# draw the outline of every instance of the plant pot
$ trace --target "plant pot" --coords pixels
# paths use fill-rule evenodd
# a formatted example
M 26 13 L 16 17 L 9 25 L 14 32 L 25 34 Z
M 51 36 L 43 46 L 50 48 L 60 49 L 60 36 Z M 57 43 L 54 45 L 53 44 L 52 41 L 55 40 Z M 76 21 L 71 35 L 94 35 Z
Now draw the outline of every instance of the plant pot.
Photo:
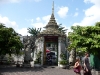
M 66 67 L 66 65 L 64 65 L 60 64 L 59 67 L 65 69 Z
M 41 67 L 41 64 L 34 64 L 34 67 Z

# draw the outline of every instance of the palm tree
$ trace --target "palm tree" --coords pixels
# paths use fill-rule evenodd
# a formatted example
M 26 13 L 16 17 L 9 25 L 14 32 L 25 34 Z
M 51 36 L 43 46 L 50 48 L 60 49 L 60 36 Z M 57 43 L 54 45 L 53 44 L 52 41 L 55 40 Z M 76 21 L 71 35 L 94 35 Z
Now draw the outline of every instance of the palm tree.
M 30 39 L 31 41 L 31 48 L 33 52 L 35 45 L 35 41 L 37 37 L 38 33 L 39 34 L 41 30 L 41 28 L 36 28 L 38 29 L 34 28 L 29 28 L 27 29 L 28 31 L 32 36 Z
M 34 28 L 28 28 L 28 31 L 31 35 L 36 37 L 40 32 L 41 30 L 41 28 L 36 28 L 38 29 Z
M 65 27 L 60 26 L 63 24 L 59 24 L 59 28 L 58 29 L 61 33 L 66 34 L 66 31 L 69 29 L 65 29 Z

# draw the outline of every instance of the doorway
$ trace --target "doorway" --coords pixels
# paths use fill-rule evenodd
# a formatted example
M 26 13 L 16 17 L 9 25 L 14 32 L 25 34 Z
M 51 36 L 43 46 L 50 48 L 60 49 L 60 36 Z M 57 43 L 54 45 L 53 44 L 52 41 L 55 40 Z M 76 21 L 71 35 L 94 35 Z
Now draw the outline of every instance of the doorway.
M 46 36 L 45 39 L 45 43 L 44 46 L 45 44 L 44 50 L 44 54 L 45 56 L 44 61 L 45 59 L 44 64 L 49 66 L 50 65 L 58 65 L 58 37 L 52 36 Z

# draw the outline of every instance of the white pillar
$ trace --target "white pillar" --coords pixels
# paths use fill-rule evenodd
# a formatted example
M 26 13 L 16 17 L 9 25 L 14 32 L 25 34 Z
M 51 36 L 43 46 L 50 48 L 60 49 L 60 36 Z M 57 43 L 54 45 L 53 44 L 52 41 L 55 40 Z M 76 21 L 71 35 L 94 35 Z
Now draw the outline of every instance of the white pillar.
M 61 37 L 58 37 L 58 67 L 59 65 L 59 61 L 61 60 L 60 56 L 61 52 Z

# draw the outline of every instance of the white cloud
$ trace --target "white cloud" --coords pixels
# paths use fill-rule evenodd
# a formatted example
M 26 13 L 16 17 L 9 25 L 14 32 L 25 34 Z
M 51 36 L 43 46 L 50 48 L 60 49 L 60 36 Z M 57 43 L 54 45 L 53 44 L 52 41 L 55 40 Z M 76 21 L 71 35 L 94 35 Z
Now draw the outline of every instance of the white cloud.
M 41 28 L 45 26 L 44 23 L 40 22 L 35 23 L 32 24 L 30 24 L 36 28 Z
M 0 23 L 6 24 L 5 25 L 5 26 L 14 28 L 14 29 L 18 28 L 18 26 L 15 21 L 10 21 L 8 17 L 4 17 L 0 16 Z
M 79 13 L 77 12 L 75 12 L 74 17 L 78 16 Z
M 96 22 L 100 22 L 100 0 L 84 0 L 85 3 L 93 3 L 95 5 L 93 5 L 89 8 L 84 11 L 85 15 L 85 16 L 80 23 L 77 23 L 78 24 L 84 26 L 90 25 L 94 25 Z M 76 23 L 72 24 L 75 25 Z
M 31 23 L 29 22 L 33 23 L 34 21 L 34 19 L 25 19 L 25 21 Z
M 96 6 L 95 5 L 85 11 L 85 16 L 83 20 L 80 22 L 84 25 L 92 25 L 96 22 L 100 21 L 100 16 L 99 12 L 100 14 L 100 9 Z M 90 14 L 89 15 L 89 13 L 90 13 Z
M 67 27 L 67 26 L 63 24 L 62 27 L 66 27 L 63 29 L 68 29 L 66 30 L 66 34 L 67 36 L 70 31 L 71 33 L 71 31 L 70 27 Z
M 46 23 L 48 22 L 51 16 L 52 15 L 48 15 L 43 17 L 42 16 L 42 20 Z
M 21 1 L 22 0 L 0 0 L 0 3 L 17 3 Z
M 36 18 L 36 22 L 31 23 L 31 25 L 35 27 L 36 28 L 43 28 L 43 27 L 47 25 L 45 24 L 47 24 L 49 20 L 51 15 L 48 15 L 41 18 L 39 17 Z
M 42 0 L 33 0 L 36 2 L 40 2 Z
M 91 7 L 85 11 L 85 15 L 86 17 L 97 16 L 100 14 L 100 10 L 99 7 L 98 7 L 95 5 Z
M 73 26 L 80 25 L 80 23 L 74 23 Z
M 37 17 L 36 20 L 38 22 L 42 21 L 41 20 L 40 17 Z
M 0 14 L 0 23 L 6 24 L 4 25 L 7 27 L 12 27 L 15 31 L 24 36 L 25 35 L 29 35 L 27 31 L 27 28 L 25 28 L 19 29 L 17 23 L 14 21 L 10 21 L 8 17 L 2 17 Z
M 26 1 L 24 0 L 0 0 L 0 3 L 18 3 L 22 1 Z M 40 2 L 42 0 L 25 0 L 30 2 L 35 1 L 36 2 Z
M 30 35 L 27 30 L 27 28 L 23 28 L 19 29 L 18 26 L 15 21 L 10 21 L 8 17 L 4 17 L 0 16 L 0 23 L 4 23 L 6 27 L 10 27 L 14 28 L 15 31 L 24 36 L 29 35 Z M 50 15 L 48 15 L 41 18 L 39 17 L 36 18 L 36 22 L 32 19 L 29 20 L 25 19 L 25 20 L 29 22 L 30 21 L 33 27 L 34 26 L 36 28 L 43 28 L 45 25 L 46 27 L 46 25 L 50 18 Z
M 62 18 L 65 18 L 67 15 L 69 9 L 67 8 L 69 7 L 66 7 L 62 6 L 61 8 L 60 6 L 58 13 L 57 11 L 58 15 Z
M 84 0 L 85 3 L 92 3 L 98 6 L 100 6 L 100 0 Z
M 7 27 L 11 27 L 15 29 L 15 31 L 24 36 L 29 35 L 30 35 L 27 30 L 27 28 L 23 28 L 19 29 L 17 23 L 14 21 L 10 21 L 9 18 L 0 16 L 0 22 L 5 24 Z M 25 19 L 26 21 L 30 22 L 32 23 L 30 24 L 36 28 L 42 28 L 42 30 L 44 26 L 45 27 L 50 19 L 50 16 L 52 15 L 48 15 L 43 17 L 42 18 L 38 17 L 37 18 L 33 20 L 34 19 Z M 37 21 L 34 21 L 35 20 Z M 39 20 L 40 20 L 40 21 L 39 22 Z
M 36 28 L 42 28 L 42 30 L 44 26 L 45 27 L 49 20 L 51 15 L 46 15 L 48 16 L 43 16 L 42 18 L 38 17 L 35 19 L 24 19 L 28 22 L 31 22 L 31 25 Z M 30 35 L 27 30 L 27 28 L 23 28 L 21 29 L 17 29 L 17 32 L 23 35 L 23 36 Z M 36 20 L 36 21 L 35 22 L 35 20 Z
M 21 28 L 23 29 L 19 29 L 16 31 L 20 34 L 24 36 L 29 35 L 30 35 L 28 32 L 27 28 Z
M 67 35 L 68 37 L 68 33 L 73 31 L 71 29 L 70 27 L 67 27 L 68 31 L 67 29 Z

